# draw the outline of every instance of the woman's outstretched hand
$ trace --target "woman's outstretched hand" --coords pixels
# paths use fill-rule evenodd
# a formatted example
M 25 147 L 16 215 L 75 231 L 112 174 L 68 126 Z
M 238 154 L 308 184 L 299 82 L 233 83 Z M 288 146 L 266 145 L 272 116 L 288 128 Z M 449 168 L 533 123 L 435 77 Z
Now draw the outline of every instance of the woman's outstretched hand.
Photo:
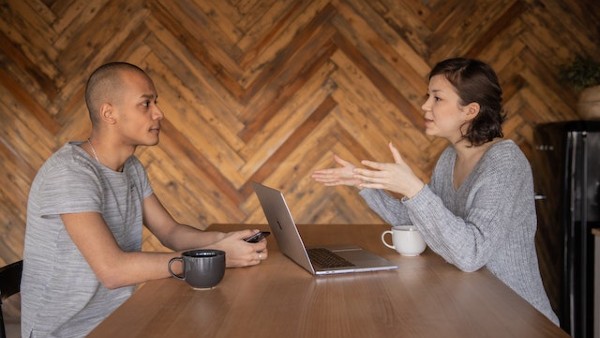
M 417 194 L 423 188 L 424 184 L 414 173 L 402 158 L 398 150 L 390 142 L 389 147 L 392 153 L 395 163 L 383 163 L 364 160 L 360 162 L 367 167 L 374 169 L 374 170 L 359 168 L 354 168 L 354 179 L 360 181 L 359 188 L 383 189 L 401 194 L 410 198 Z
M 358 187 L 362 182 L 358 179 L 355 178 L 354 170 L 356 167 L 352 164 L 336 155 L 334 155 L 334 159 L 336 163 L 340 165 L 340 167 L 317 170 L 312 174 L 312 178 L 318 182 L 322 183 L 327 186 L 345 185 Z

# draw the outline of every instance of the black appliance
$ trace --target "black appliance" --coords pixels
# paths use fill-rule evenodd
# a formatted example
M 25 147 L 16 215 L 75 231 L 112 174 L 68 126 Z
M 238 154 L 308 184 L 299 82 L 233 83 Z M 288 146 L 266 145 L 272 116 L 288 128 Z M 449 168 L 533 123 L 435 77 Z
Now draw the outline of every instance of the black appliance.
M 600 121 L 567 121 L 541 124 L 536 127 L 534 133 L 535 148 L 532 161 L 532 168 L 535 184 L 538 225 L 536 240 L 540 270 L 546 290 L 552 305 L 561 322 L 561 328 L 575 338 L 583 338 L 592 337 L 593 332 L 594 268 L 594 239 L 591 233 L 591 228 L 600 228 L 599 192 L 600 188 Z

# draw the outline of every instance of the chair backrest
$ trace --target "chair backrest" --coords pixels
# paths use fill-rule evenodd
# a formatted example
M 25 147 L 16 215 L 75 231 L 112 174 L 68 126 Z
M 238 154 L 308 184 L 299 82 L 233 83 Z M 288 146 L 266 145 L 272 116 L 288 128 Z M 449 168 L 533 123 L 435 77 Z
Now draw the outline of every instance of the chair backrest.
M 20 288 L 23 266 L 23 260 L 12 263 L 0 268 L 0 338 L 5 338 L 6 336 L 4 320 L 1 307 L 2 301 L 11 296 L 15 294 L 20 292 Z

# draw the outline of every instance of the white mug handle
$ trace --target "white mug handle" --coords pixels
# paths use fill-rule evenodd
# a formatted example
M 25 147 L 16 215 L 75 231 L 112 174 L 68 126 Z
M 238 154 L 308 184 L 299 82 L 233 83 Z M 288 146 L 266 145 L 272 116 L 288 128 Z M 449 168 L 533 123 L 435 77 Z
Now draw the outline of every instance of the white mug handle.
M 394 246 L 387 243 L 385 239 L 385 235 L 388 234 L 388 233 L 393 235 L 393 232 L 390 230 L 386 230 L 388 231 L 384 231 L 381 236 L 381 239 L 384 245 L 388 247 L 388 248 L 395 249 L 395 247 Z

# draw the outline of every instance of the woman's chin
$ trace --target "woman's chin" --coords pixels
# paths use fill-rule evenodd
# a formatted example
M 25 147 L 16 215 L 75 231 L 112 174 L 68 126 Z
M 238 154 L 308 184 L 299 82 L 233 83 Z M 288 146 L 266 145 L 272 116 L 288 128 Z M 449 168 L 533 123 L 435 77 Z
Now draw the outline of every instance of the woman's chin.
M 425 132 L 426 135 L 432 136 L 436 136 L 436 132 L 432 128 L 428 128 L 426 127 L 424 132 Z

